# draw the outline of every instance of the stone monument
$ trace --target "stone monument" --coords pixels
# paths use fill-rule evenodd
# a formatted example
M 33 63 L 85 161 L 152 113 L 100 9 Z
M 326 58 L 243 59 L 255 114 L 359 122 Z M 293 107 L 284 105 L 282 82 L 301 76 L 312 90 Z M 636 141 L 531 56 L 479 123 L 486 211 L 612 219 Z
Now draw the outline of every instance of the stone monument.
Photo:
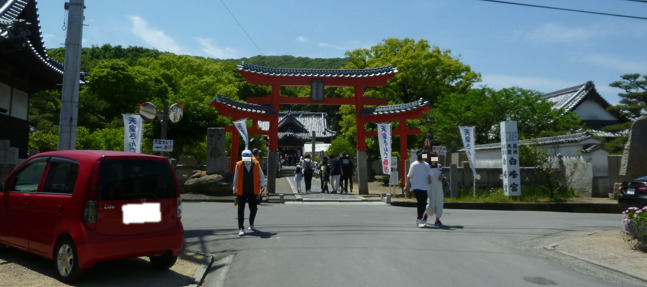
M 232 195 L 232 184 L 233 174 L 226 170 L 227 156 L 225 148 L 226 138 L 224 128 L 208 128 L 207 135 L 207 164 L 206 171 L 198 170 L 193 171 L 193 174 L 184 182 L 184 190 L 188 193 L 196 193 L 217 196 Z
M 645 149 L 645 142 L 647 142 L 647 116 L 643 115 L 633 123 L 627 144 L 625 146 L 620 169 L 620 181 L 633 179 L 644 176 L 647 176 L 647 153 L 647 149 Z

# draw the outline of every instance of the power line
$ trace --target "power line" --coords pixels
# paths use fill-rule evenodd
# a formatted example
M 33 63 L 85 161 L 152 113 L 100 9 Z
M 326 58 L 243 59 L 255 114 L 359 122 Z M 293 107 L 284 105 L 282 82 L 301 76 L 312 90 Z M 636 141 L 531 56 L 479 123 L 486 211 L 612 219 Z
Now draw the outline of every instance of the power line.
M 557 10 L 574 12 L 592 14 L 610 16 L 619 17 L 630 18 L 634 19 L 647 20 L 647 18 L 645 17 L 632 16 L 628 15 L 617 14 L 598 12 L 582 10 L 563 8 L 547 6 L 538 5 L 521 3 L 505 1 L 491 0 L 479 0 L 481 1 L 498 3 L 514 5 L 525 6 L 530 7 L 550 9 Z M 629 1 L 633 1 L 638 2 L 647 3 L 647 1 L 639 0 L 626 0 Z
M 235 16 L 230 10 L 224 2 L 223 0 L 219 0 L 228 12 L 230 14 L 241 29 L 253 44 L 259 51 L 261 55 L 264 55 L 263 51 L 260 48 L 249 34 Z

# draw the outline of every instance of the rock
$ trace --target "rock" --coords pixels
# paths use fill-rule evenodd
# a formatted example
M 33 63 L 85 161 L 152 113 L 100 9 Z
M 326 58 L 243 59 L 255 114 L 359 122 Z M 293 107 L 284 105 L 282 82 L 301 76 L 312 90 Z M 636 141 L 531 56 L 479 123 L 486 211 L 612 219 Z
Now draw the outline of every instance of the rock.
M 233 173 L 226 172 L 217 174 L 207 174 L 206 171 L 200 170 L 194 170 L 192 174 L 184 183 L 183 193 L 195 193 L 216 196 L 222 196 L 231 195 L 233 186 L 232 185 Z

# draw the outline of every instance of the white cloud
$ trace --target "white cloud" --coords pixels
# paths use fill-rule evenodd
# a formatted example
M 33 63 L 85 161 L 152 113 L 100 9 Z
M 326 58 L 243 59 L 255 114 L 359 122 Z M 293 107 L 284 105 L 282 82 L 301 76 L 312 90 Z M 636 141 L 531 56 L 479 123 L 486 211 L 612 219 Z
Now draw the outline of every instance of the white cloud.
M 599 37 L 600 31 L 599 29 L 579 27 L 568 27 L 563 25 L 551 23 L 548 23 L 536 29 L 525 34 L 525 39 L 531 43 L 540 44 L 545 44 L 564 43 L 569 44 L 582 42 L 595 37 Z
M 214 58 L 223 59 L 238 58 L 236 50 L 229 48 L 221 48 L 217 47 L 212 44 L 211 39 L 203 38 L 195 38 L 201 46 L 200 50 L 208 56 Z
M 296 38 L 297 42 L 299 42 L 303 43 L 308 41 L 309 40 L 308 38 L 303 36 L 300 36 Z
M 161 51 L 165 51 L 177 54 L 182 54 L 182 50 L 178 44 L 176 44 L 174 40 L 163 31 L 150 26 L 146 20 L 140 17 L 136 16 L 130 16 L 128 17 L 133 25 L 132 33 L 139 37 L 146 43 L 156 49 Z
M 647 66 L 647 62 L 641 62 L 634 59 L 624 59 L 620 57 L 614 55 L 599 53 L 592 53 L 584 56 L 581 60 L 583 62 L 603 67 L 603 68 L 616 70 L 622 73 L 633 73 L 641 71 Z

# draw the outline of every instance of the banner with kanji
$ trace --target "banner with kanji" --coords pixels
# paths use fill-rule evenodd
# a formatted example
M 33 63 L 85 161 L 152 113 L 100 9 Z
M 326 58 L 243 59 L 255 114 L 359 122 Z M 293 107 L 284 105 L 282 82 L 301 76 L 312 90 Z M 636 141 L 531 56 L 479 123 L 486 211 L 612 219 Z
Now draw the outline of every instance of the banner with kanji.
M 521 186 L 520 167 L 518 147 L 518 140 L 517 121 L 505 121 L 500 123 L 501 150 L 502 154 L 503 184 L 504 195 L 509 196 L 521 196 Z
M 389 123 L 386 124 L 380 123 L 377 124 L 378 130 L 379 148 L 381 156 L 381 162 L 382 170 L 383 174 L 391 174 L 391 124 Z
M 460 131 L 463 144 L 470 164 L 473 172 L 474 179 L 476 179 L 475 164 L 475 140 L 474 136 L 475 126 L 467 127 L 463 126 L 459 126 Z
M 142 117 L 138 114 L 122 114 L 123 119 L 124 123 L 124 151 L 128 152 L 141 153 L 142 137 Z
M 249 139 L 247 131 L 247 128 L 246 119 L 241 119 L 241 120 L 233 122 L 234 126 L 236 127 L 239 132 L 239 133 L 244 140 L 245 142 L 245 147 L 246 151 L 248 149 Z

